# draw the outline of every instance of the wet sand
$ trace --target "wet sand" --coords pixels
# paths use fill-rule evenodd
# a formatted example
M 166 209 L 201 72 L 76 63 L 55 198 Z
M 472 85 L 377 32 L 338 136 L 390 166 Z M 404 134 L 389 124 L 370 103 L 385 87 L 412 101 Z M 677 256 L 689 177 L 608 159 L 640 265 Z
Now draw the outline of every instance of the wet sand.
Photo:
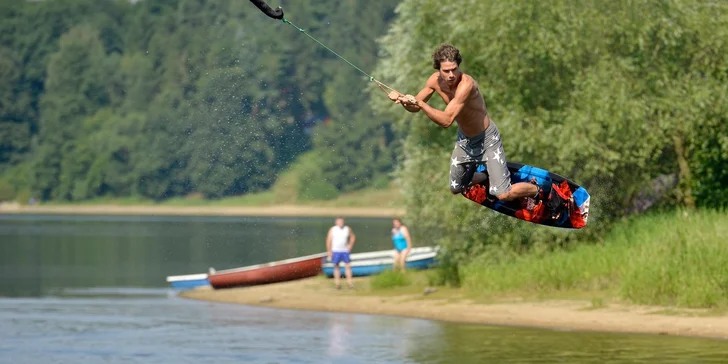
M 403 210 L 383 207 L 326 207 L 288 205 L 252 207 L 220 206 L 158 206 L 132 205 L 128 206 L 116 205 L 78 205 L 23 206 L 6 204 L 0 206 L 0 213 L 29 214 L 95 215 L 146 215 L 201 216 L 304 216 L 327 217 L 341 216 L 348 217 L 390 217 L 400 215 L 404 212 Z
M 182 292 L 179 296 L 191 299 L 279 308 L 388 315 L 466 323 L 546 328 L 564 330 L 633 333 L 689 336 L 728 339 L 728 316 L 711 314 L 706 310 L 671 310 L 664 307 L 654 307 L 610 304 L 595 309 L 591 301 L 579 300 L 546 300 L 534 302 L 513 300 L 491 303 L 479 303 L 462 297 L 457 289 L 443 289 L 430 293 L 392 294 L 388 292 L 374 294 L 368 288 L 368 278 L 355 279 L 356 290 L 334 290 L 332 280 L 316 277 L 297 281 L 252 287 L 218 290 L 203 288 Z

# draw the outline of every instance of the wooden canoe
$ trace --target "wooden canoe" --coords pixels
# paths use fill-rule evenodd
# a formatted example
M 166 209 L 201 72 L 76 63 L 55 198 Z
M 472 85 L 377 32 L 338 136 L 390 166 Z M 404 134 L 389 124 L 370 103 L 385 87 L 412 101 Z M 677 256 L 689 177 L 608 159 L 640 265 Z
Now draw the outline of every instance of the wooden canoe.
M 211 286 L 216 289 L 267 284 L 300 279 L 315 276 L 321 273 L 322 262 L 326 257 L 326 253 L 320 253 L 311 255 L 290 259 L 243 267 L 218 271 L 212 269 L 208 277 Z

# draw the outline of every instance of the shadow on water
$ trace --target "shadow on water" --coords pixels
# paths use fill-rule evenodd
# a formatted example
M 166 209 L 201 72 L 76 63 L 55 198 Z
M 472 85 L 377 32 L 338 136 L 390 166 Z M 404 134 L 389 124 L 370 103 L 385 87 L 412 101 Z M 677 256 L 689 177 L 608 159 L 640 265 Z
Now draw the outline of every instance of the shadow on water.
M 653 335 L 576 332 L 506 327 L 441 323 L 441 334 L 434 336 L 424 334 L 417 340 L 418 346 L 411 356 L 415 361 L 433 363 L 466 363 L 470 362 L 485 363 L 511 363 L 534 362 L 569 363 L 724 363 L 728 357 L 728 341 Z

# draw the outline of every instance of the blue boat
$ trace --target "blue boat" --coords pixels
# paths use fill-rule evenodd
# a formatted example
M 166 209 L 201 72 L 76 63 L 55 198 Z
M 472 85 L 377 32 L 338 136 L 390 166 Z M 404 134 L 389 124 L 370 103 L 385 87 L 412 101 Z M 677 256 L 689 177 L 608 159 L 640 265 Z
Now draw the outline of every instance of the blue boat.
M 378 274 L 386 270 L 392 270 L 394 259 L 394 250 L 384 250 L 375 252 L 350 254 L 351 259 L 352 275 L 358 277 Z M 406 268 L 414 270 L 421 269 L 426 269 L 433 266 L 436 262 L 436 257 L 439 251 L 439 247 L 419 247 L 411 249 L 406 261 Z M 333 277 L 334 267 L 328 257 L 322 265 L 323 273 L 329 278 Z M 344 274 L 344 265 L 340 264 L 340 271 L 343 277 Z
M 204 273 L 199 274 L 195 274 L 172 276 L 168 276 L 166 279 L 172 288 L 179 290 L 184 290 L 191 289 L 204 286 L 209 286 L 208 274 Z

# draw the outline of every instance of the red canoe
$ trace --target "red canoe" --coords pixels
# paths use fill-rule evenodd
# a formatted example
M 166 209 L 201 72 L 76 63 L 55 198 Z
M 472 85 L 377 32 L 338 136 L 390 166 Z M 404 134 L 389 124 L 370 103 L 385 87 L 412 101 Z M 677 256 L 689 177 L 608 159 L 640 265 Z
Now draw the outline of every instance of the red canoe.
M 266 284 L 287 281 L 316 276 L 322 271 L 322 261 L 326 256 L 326 252 L 312 255 L 262 264 L 232 269 L 217 271 L 208 275 L 209 284 L 216 289 L 240 286 L 248 286 Z

